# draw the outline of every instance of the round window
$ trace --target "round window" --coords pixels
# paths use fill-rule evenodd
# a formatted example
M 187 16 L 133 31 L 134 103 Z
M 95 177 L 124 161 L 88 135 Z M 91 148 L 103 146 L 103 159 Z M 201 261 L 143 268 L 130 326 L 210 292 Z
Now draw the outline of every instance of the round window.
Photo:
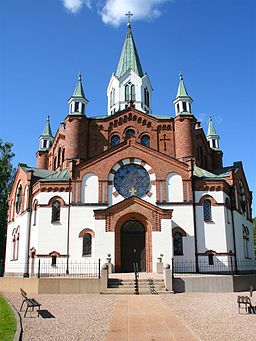
M 129 164 L 122 167 L 116 172 L 114 179 L 114 185 L 116 189 L 123 197 L 127 198 L 133 196 L 141 197 L 145 195 L 149 189 L 150 185 L 150 180 L 148 172 L 140 165 L 133 164 Z

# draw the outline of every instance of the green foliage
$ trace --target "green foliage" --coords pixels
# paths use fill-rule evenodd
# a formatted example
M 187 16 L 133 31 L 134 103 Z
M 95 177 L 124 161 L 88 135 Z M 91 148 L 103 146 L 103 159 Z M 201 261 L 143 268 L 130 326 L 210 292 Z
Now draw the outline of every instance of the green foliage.
M 0 138 L 0 260 L 4 259 L 5 251 L 6 236 L 7 222 L 8 200 L 8 193 L 11 189 L 12 184 L 14 177 L 14 169 L 12 165 L 11 161 L 15 154 L 12 151 L 12 143 L 5 142 Z
M 14 314 L 9 305 L 4 298 L 0 294 L 0 340 L 3 341 L 9 341 L 14 339 L 14 337 L 16 330 L 16 319 Z
M 256 252 L 256 217 L 254 217 L 253 220 L 253 228 L 254 238 L 254 242 L 255 254 Z

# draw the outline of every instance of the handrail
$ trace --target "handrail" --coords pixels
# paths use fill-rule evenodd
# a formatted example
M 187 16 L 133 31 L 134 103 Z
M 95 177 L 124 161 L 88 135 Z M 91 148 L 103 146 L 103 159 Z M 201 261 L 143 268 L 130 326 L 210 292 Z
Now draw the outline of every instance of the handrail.
M 137 262 L 133 262 L 133 265 L 135 277 L 135 294 L 139 294 L 139 289 L 138 280 L 139 276 L 138 269 L 138 264 Z

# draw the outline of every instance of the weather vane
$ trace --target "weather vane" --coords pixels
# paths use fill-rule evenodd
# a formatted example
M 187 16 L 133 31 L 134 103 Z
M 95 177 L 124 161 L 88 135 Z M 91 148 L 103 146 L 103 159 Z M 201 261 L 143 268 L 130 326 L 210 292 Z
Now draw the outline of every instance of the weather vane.
M 133 15 L 129 10 L 128 13 L 124 14 L 128 17 L 128 25 L 132 24 L 131 23 L 131 16 L 133 16 Z

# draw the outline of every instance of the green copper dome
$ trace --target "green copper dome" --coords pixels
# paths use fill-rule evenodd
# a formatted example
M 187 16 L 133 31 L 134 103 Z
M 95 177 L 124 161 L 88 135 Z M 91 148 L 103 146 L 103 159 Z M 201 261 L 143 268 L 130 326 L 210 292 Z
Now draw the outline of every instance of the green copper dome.
M 118 66 L 116 73 L 116 77 L 119 78 L 127 71 L 129 70 L 133 70 L 138 76 L 143 77 L 144 75 L 139 58 L 135 44 L 132 33 L 130 23 L 128 23 L 128 28 L 125 41 L 123 47 L 119 61 Z

